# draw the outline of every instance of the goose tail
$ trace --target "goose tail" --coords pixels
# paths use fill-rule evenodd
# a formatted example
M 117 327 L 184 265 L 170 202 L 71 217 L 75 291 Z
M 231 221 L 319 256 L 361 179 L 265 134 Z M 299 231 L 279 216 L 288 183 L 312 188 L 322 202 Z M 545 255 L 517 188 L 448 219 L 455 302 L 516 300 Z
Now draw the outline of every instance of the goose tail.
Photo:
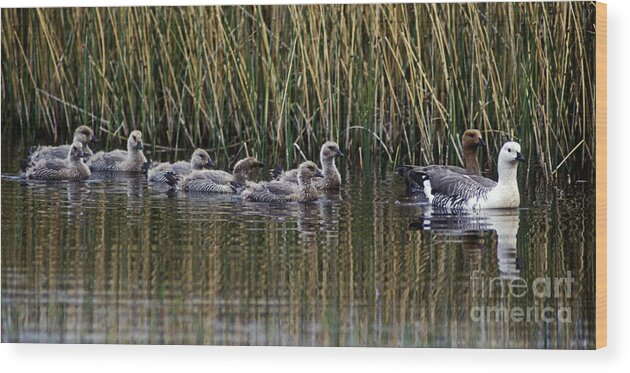
M 22 172 L 26 172 L 26 171 L 32 164 L 30 158 L 25 158 L 20 160 L 20 169 Z
M 409 174 L 410 178 L 418 184 L 422 189 L 426 197 L 428 198 L 430 203 L 432 202 L 433 198 L 432 188 L 430 178 L 426 172 L 422 171 L 416 171 Z
M 415 166 L 405 165 L 398 165 L 397 167 L 396 165 L 395 171 L 398 175 L 403 176 L 404 176 Z
M 240 193 L 244 191 L 246 187 L 246 184 L 242 182 L 236 180 L 232 180 L 231 182 L 230 180 L 230 186 L 232 189 L 234 193 Z
M 164 176 L 166 179 L 167 184 L 173 188 L 176 188 L 180 180 L 178 176 L 178 175 L 171 171 L 166 171 L 168 172 L 165 172 Z

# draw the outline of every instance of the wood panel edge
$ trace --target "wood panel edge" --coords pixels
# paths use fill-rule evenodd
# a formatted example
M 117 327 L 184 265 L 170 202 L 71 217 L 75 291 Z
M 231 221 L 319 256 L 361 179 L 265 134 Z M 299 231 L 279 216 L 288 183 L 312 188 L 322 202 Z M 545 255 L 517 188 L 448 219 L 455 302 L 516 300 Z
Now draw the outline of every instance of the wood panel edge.
M 595 133 L 596 141 L 596 273 L 596 302 L 595 321 L 596 349 L 607 346 L 607 217 L 607 161 L 606 157 L 607 149 L 607 25 L 607 7 L 606 3 L 596 2 L 596 22 L 595 26 L 596 36 L 596 53 L 595 57 L 596 71 Z

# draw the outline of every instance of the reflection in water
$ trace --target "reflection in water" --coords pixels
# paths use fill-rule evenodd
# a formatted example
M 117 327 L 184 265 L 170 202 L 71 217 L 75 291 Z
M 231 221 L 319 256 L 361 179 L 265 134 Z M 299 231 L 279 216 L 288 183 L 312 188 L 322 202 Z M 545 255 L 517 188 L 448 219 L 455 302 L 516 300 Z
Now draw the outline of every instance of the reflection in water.
M 527 201 L 528 209 L 453 217 L 433 210 L 413 199 L 404 200 L 404 185 L 383 167 L 369 172 L 342 172 L 347 183 L 339 193 L 332 193 L 316 203 L 280 205 L 244 202 L 231 195 L 169 194 L 164 186 L 148 184 L 140 177 L 127 175 L 105 176 L 78 183 L 30 183 L 2 177 L 2 342 L 225 344 L 270 345 L 590 348 L 594 347 L 594 214 L 592 193 L 570 190 L 549 202 Z M 558 278 L 571 272 L 576 281 L 571 293 L 542 299 L 530 291 L 522 297 L 477 293 L 471 289 L 471 278 L 481 270 L 484 281 L 522 279 L 529 284 L 541 277 Z M 525 307 L 533 305 L 571 308 L 571 322 L 471 320 L 474 307 Z M 9 157 L 3 156 L 2 174 L 18 169 Z
M 463 251 L 469 253 L 479 251 L 484 245 L 484 233 L 491 232 L 496 234 L 496 249 L 499 273 L 503 279 L 507 280 L 519 277 L 519 271 L 517 263 L 517 238 L 520 216 L 520 209 L 507 209 L 485 210 L 473 212 L 454 212 L 424 204 L 423 216 L 419 220 L 410 224 L 410 228 L 425 230 L 452 236 L 461 236 Z

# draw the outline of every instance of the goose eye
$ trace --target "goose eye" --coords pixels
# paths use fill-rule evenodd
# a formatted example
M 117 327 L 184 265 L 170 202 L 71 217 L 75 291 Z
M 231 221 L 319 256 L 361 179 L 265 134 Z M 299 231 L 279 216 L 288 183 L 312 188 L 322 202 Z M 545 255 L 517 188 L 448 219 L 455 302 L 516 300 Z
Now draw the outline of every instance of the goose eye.
M 509 147 L 508 152 L 512 152 L 512 149 L 510 148 Z

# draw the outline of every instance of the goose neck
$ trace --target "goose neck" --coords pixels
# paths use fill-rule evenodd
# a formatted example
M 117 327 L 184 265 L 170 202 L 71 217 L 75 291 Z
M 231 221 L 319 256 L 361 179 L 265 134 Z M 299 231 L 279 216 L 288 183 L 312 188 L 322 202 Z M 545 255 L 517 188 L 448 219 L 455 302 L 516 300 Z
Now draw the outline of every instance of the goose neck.
M 480 171 L 480 167 L 476 154 L 476 147 L 472 147 L 466 146 L 468 147 L 464 147 L 464 158 L 465 168 L 470 171 L 477 173 L 481 172 Z
M 517 163 L 500 163 L 498 170 L 498 184 L 506 186 L 517 186 Z

